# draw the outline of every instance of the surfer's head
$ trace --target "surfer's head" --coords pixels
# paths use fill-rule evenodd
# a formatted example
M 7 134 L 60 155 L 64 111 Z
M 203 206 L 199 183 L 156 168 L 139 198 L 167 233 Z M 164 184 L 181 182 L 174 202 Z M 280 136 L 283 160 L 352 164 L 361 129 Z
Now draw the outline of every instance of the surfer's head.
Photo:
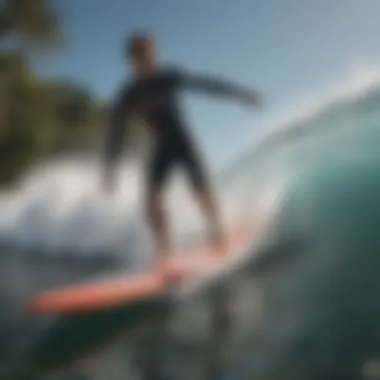
M 129 61 L 132 65 L 132 67 L 136 74 L 143 74 L 151 72 L 156 67 L 156 63 L 155 41 L 153 36 L 150 32 L 144 31 L 138 31 L 129 36 L 126 42 L 125 53 Z

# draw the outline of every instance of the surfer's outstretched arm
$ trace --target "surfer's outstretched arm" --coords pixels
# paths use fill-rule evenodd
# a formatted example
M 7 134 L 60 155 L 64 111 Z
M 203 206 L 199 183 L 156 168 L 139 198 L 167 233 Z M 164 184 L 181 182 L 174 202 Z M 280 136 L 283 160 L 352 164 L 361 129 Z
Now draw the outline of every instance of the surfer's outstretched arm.
M 110 176 L 120 157 L 123 145 L 127 137 L 126 124 L 128 118 L 129 120 L 130 108 L 130 103 L 127 91 L 123 91 L 116 101 L 115 105 L 111 111 L 110 122 L 109 128 L 107 132 L 104 158 L 105 170 L 105 175 L 106 177 Z
M 180 71 L 176 71 L 174 75 L 176 81 L 178 85 L 185 87 L 208 92 L 216 95 L 223 96 L 233 97 L 247 103 L 259 106 L 262 102 L 261 96 L 258 92 L 237 84 L 232 83 L 224 79 L 210 76 L 196 74 Z

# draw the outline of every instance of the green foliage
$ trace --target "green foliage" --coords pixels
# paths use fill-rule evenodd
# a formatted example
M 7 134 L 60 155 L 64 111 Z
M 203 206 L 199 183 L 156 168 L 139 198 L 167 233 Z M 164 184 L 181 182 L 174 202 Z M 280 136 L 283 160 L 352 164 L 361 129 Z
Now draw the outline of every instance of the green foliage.
M 74 83 L 43 80 L 36 75 L 29 63 L 30 55 L 43 49 L 60 47 L 63 40 L 60 30 L 57 16 L 48 0 L 8 0 L 0 4 L 0 41 L 11 36 L 15 41 L 13 51 L 0 53 L 0 185 L 8 185 L 14 183 L 27 168 L 37 160 L 46 158 L 50 155 L 59 152 L 93 146 L 100 135 L 107 111 L 107 107 L 96 100 L 88 90 Z
M 0 6 L 0 38 L 10 36 L 14 39 L 20 54 L 25 60 L 29 54 L 36 49 L 40 50 L 65 47 L 65 41 L 63 34 L 60 28 L 58 14 L 54 9 L 51 0 L 4 0 Z

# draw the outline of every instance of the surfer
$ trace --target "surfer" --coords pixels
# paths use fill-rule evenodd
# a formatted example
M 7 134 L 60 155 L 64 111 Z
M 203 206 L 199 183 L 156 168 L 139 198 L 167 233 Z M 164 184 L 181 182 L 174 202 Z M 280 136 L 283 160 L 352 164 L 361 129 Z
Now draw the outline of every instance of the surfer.
M 142 116 L 152 130 L 156 138 L 156 146 L 152 161 L 147 171 L 147 219 L 155 240 L 157 265 L 159 272 L 164 270 L 165 258 L 170 251 L 170 246 L 167 221 L 163 206 L 162 196 L 167 177 L 173 166 L 179 164 L 187 172 L 196 198 L 205 216 L 210 224 L 210 233 L 212 244 L 218 248 L 219 252 L 223 252 L 223 233 L 217 205 L 209 185 L 206 172 L 187 129 L 178 105 L 177 96 L 180 89 L 186 88 L 206 91 L 216 95 L 233 97 L 240 100 L 248 105 L 260 105 L 260 97 L 258 93 L 239 86 L 228 83 L 224 80 L 190 74 L 177 68 L 159 67 L 156 54 L 154 37 L 149 32 L 137 32 L 127 39 L 124 53 L 128 62 L 131 66 L 134 78 L 130 82 L 123 86 L 114 106 L 112 113 L 109 131 L 106 142 L 105 165 L 103 184 L 105 191 L 112 192 L 115 186 L 115 167 L 121 151 L 123 140 L 127 138 L 125 124 L 135 112 Z

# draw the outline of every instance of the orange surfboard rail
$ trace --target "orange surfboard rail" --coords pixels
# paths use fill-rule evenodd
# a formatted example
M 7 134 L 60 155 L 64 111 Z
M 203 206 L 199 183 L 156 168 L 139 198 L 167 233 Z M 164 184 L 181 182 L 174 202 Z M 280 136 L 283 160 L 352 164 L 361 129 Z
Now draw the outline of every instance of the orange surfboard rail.
M 34 315 L 45 315 L 49 314 L 64 315 L 94 311 L 142 301 L 158 295 L 174 286 L 167 282 L 159 275 L 152 273 L 132 276 L 130 275 L 111 277 L 105 282 L 98 282 L 64 287 L 60 289 L 45 292 L 38 294 L 27 303 L 27 313 Z M 211 248 L 204 244 L 177 257 L 170 259 L 169 266 L 179 269 L 181 276 L 180 283 L 206 273 L 210 269 L 223 265 L 224 257 L 228 258 L 232 254 L 236 254 L 249 244 L 251 236 L 249 229 L 244 226 L 234 229 L 227 237 L 227 255 L 223 257 L 219 256 Z

